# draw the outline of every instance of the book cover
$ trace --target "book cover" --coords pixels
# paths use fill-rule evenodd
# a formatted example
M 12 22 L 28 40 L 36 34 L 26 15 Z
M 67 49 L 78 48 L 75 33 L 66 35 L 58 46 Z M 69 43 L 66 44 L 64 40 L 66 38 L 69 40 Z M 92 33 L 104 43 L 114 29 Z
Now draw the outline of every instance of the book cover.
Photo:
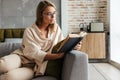
M 74 48 L 84 37 L 87 33 L 86 32 L 82 32 L 79 34 L 68 34 L 66 38 L 55 45 L 52 50 L 52 53 L 57 53 L 64 52 L 68 52 Z

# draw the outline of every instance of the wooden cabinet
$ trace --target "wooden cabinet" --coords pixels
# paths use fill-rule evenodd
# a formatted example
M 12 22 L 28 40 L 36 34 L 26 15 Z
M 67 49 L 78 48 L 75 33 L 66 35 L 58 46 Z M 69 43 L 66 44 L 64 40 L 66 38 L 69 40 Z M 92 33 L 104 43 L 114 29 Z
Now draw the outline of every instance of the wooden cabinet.
M 82 47 L 81 51 L 82 51 L 88 54 L 89 59 L 102 59 L 106 58 L 106 52 L 105 39 L 105 33 L 88 33 L 88 35 L 83 39 L 82 43 Z

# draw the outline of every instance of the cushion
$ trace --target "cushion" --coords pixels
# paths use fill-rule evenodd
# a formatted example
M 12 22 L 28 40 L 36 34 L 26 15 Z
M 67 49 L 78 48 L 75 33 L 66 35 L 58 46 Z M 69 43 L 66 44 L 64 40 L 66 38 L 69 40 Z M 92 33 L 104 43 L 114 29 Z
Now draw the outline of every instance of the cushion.
M 13 36 L 13 37 L 17 38 L 21 38 L 21 29 L 14 29 L 12 30 Z
M 63 59 L 58 59 L 54 60 L 49 60 L 46 68 L 45 75 L 50 76 L 56 77 L 58 79 L 62 78 L 61 77 L 61 75 L 62 71 L 61 73 L 62 69 Z M 63 41 L 59 42 L 56 46 L 53 47 L 52 52 L 53 53 L 57 54 L 58 53 L 58 49 Z
M 12 31 L 12 29 L 6 29 L 5 32 L 5 38 L 13 38 Z
M 8 38 L 22 38 L 23 37 L 24 29 L 20 28 L 22 29 L 5 29 L 5 37 Z
M 62 78 L 61 77 L 61 75 L 62 71 L 61 73 L 62 69 L 63 59 L 58 59 L 56 60 L 52 60 L 48 61 L 47 67 L 46 68 L 45 75 L 50 76 L 56 77 L 58 79 Z
M 5 43 L 0 43 L 0 57 L 2 57 L 9 54 L 15 50 L 21 47 L 21 44 L 19 43 L 11 43 L 3 42 Z
M 4 42 L 6 38 L 22 38 L 23 36 L 23 34 L 25 29 L 24 28 L 21 28 L 17 29 L 0 29 L 0 42 Z
M 4 40 L 4 29 L 0 29 L 0 42 L 4 42 L 5 38 Z

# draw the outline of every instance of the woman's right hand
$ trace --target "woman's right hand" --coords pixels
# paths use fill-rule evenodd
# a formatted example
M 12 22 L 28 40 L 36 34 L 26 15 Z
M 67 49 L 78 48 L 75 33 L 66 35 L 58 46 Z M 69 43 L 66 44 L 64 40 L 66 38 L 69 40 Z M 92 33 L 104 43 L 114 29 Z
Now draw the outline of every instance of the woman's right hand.
M 52 60 L 59 59 L 64 57 L 64 53 L 56 53 L 58 54 L 52 53 L 53 54 L 48 53 L 48 55 L 47 53 L 44 59 L 47 60 Z

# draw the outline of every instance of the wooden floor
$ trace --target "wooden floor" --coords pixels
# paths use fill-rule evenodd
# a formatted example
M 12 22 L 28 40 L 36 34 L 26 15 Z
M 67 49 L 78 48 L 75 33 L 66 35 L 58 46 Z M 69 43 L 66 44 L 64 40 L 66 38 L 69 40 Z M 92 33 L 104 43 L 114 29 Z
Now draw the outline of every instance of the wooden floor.
M 107 63 L 90 63 L 89 66 L 89 80 L 120 80 L 120 70 L 111 65 Z

